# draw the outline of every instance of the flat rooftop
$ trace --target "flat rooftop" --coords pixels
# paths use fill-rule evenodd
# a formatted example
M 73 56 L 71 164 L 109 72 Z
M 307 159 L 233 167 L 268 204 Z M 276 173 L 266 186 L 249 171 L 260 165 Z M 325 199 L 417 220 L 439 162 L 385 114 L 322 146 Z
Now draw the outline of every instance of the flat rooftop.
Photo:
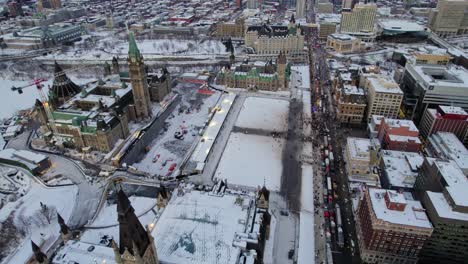
M 423 87 L 426 89 L 430 86 L 436 85 L 439 86 L 446 86 L 460 88 L 464 88 L 468 89 L 468 71 L 462 67 L 457 66 L 435 65 L 416 65 L 409 63 L 407 67 L 414 70 L 427 85 Z
M 390 223 L 408 226 L 414 226 L 424 228 L 432 228 L 432 225 L 429 220 L 420 202 L 418 201 L 405 199 L 403 195 L 394 196 L 394 199 L 398 200 L 395 202 L 403 203 L 407 203 L 404 211 L 391 210 L 387 208 L 384 197 L 385 194 L 388 190 L 383 189 L 369 188 L 369 194 L 373 210 L 377 218 Z
M 370 160 L 370 155 L 369 151 L 371 147 L 371 140 L 366 138 L 362 138 L 348 137 L 347 140 L 347 147 L 349 150 L 352 159 L 369 160 Z
M 468 213 L 464 213 L 456 211 L 454 211 L 448 202 L 443 193 L 434 192 L 428 191 L 426 191 L 427 194 L 434 208 L 438 215 L 442 218 L 458 220 L 463 221 L 468 221 Z
M 424 160 L 423 156 L 417 153 L 411 152 L 396 151 L 388 150 L 382 150 L 382 160 L 384 165 L 384 169 L 389 182 L 393 187 L 397 187 L 412 188 L 416 180 L 418 173 L 418 169 L 422 164 Z
M 166 263 L 200 264 L 205 263 L 236 264 L 240 253 L 240 249 L 233 245 L 235 234 L 245 232 L 248 215 L 248 210 L 244 210 L 236 201 L 237 195 L 226 194 L 222 197 L 212 196 L 207 193 L 191 190 L 184 190 L 184 195 L 174 195 L 158 220 L 152 232 L 160 261 Z M 251 199 L 247 196 L 242 196 L 244 200 Z
M 418 129 L 412 120 L 398 119 L 385 118 L 384 121 L 389 127 L 394 128 L 406 127 L 409 131 L 418 132 L 420 131 Z
M 429 141 L 434 148 L 435 148 L 437 152 L 441 154 L 447 158 L 453 159 L 462 170 L 468 170 L 468 151 L 461 141 L 457 138 L 455 134 L 448 132 L 443 132 L 439 131 L 429 137 Z
M 403 93 L 399 86 L 391 77 L 383 75 L 372 75 L 368 77 L 370 78 L 366 78 L 371 84 L 371 85 L 377 93 L 384 93 L 399 94 L 403 94 Z
M 440 104 L 439 109 L 443 111 L 443 113 L 447 114 L 464 115 L 468 115 L 468 114 L 463 108 L 455 106 L 441 106 Z
M 334 34 L 330 34 L 329 37 L 342 41 L 351 41 L 356 39 L 356 37 L 351 36 L 347 34 L 333 33 Z
M 411 32 L 415 32 L 424 31 L 425 27 L 413 21 L 412 21 L 396 19 L 394 20 L 382 20 L 378 21 L 378 25 L 384 29 L 385 30 L 392 31 Z

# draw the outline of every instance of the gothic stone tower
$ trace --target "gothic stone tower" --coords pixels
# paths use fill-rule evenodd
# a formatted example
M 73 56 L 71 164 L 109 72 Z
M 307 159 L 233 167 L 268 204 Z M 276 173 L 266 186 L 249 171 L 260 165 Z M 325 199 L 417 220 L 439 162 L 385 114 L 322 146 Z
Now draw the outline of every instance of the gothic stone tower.
M 134 212 L 134 208 L 132 207 L 128 198 L 124 192 L 120 190 L 117 195 L 117 205 L 119 228 L 120 235 L 119 238 L 119 248 L 113 240 L 112 245 L 114 250 L 116 263 L 121 264 L 159 264 L 157 253 L 154 244 L 154 240 L 150 233 L 149 229 L 145 229 L 140 222 Z
M 60 233 L 61 237 L 65 244 L 68 241 L 72 238 L 72 233 L 70 229 L 66 224 L 64 220 L 61 216 L 61 215 L 57 213 L 57 216 L 58 222 L 60 226 Z
M 285 53 L 284 53 L 281 51 L 278 57 L 277 62 L 277 69 L 279 84 L 280 89 L 284 89 L 287 87 L 286 82 L 286 67 L 287 61 Z
M 113 57 L 112 60 L 112 74 L 117 74 L 117 76 L 120 72 L 120 68 L 119 64 L 118 57 Z
M 133 32 L 130 32 L 129 37 L 129 44 L 128 61 L 130 81 L 132 85 L 132 88 L 136 113 L 137 117 L 143 119 L 151 116 L 151 107 L 150 98 L 144 61 L 142 56 L 136 44 Z
M 32 250 L 34 254 L 34 259 L 36 261 L 32 263 L 39 264 L 49 264 L 49 261 L 47 256 L 41 251 L 40 247 L 31 240 Z

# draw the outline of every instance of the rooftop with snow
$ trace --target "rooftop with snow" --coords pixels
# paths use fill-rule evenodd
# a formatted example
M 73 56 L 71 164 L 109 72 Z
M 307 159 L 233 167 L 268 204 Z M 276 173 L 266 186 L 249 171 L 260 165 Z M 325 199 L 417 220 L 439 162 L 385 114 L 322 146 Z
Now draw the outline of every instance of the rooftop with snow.
M 191 190 L 184 190 L 182 195 L 174 194 L 172 198 L 159 219 L 156 223 L 152 233 L 158 253 L 159 260 L 163 263 L 175 263 L 194 264 L 207 263 L 236 264 L 241 250 L 234 242 L 236 234 L 246 232 L 246 224 L 248 221 L 248 209 L 242 206 L 243 203 L 236 203 L 237 195 L 226 194 L 223 196 L 213 196 L 208 193 Z M 241 199 L 251 199 L 243 195 Z
M 420 154 L 412 152 L 407 152 L 387 150 L 382 150 L 381 155 L 384 168 L 385 175 L 389 183 L 393 187 L 397 187 L 412 188 L 416 180 L 418 173 L 418 169 L 422 164 L 425 158 Z
M 433 228 L 420 202 L 418 201 L 406 199 L 403 194 L 390 190 L 371 188 L 369 188 L 369 195 L 371 202 L 372 208 L 377 218 L 390 223 L 409 226 L 415 226 L 425 228 Z M 401 211 L 389 209 L 385 201 L 385 195 L 389 196 L 391 202 L 402 204 L 406 204 L 405 209 Z

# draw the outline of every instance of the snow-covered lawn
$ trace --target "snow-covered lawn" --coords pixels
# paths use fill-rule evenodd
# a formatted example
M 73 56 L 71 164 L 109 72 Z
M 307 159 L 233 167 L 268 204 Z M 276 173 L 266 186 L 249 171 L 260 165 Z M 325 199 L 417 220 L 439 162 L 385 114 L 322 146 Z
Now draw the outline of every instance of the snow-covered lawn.
M 103 237 L 107 236 L 113 238 L 118 244 L 119 240 L 119 227 L 117 219 L 117 207 L 115 203 L 110 205 L 105 205 L 100 211 L 97 218 L 95 220 L 90 226 L 91 228 L 83 232 L 80 241 L 92 244 L 99 244 Z M 137 196 L 131 196 L 129 199 L 141 223 L 145 226 L 153 222 L 156 216 L 154 212 L 157 211 L 156 205 L 156 198 L 152 198 Z
M 279 191 L 280 189 L 282 170 L 282 152 L 284 144 L 284 139 L 238 133 L 231 133 L 229 140 L 221 158 L 219 165 L 214 176 L 221 179 L 227 179 L 228 184 L 232 184 L 257 188 L 256 187 L 261 186 L 265 183 L 267 188 L 274 191 Z
M 243 233 L 245 226 L 240 220 L 246 220 L 248 210 L 243 210 L 241 206 L 235 203 L 237 197 L 233 195 L 225 195 L 221 197 L 210 196 L 206 193 L 195 191 L 191 191 L 182 196 L 174 196 L 164 211 L 156 224 L 152 234 L 154 238 L 157 251 L 160 261 L 167 263 L 174 263 L 195 264 L 208 263 L 231 264 L 237 263 L 238 256 L 240 252 L 239 248 L 233 246 L 233 240 L 236 232 Z M 244 199 L 250 199 L 245 196 Z
M 221 41 L 215 40 L 206 40 L 202 41 L 198 40 L 191 40 L 169 39 L 157 39 L 155 40 L 137 40 L 138 47 L 143 54 L 159 54 L 168 55 L 170 54 L 175 55 L 179 54 L 183 55 L 200 54 L 227 54 L 226 49 L 224 45 Z M 122 42 L 113 47 L 105 50 L 110 53 L 123 54 L 128 54 L 128 42 Z
M 269 131 L 276 131 L 281 132 L 287 130 L 287 117 L 289 109 L 289 101 L 283 100 L 255 97 L 248 97 L 245 101 L 235 125 L 238 127 L 258 129 L 261 129 Z
M 220 92 L 216 92 L 211 95 L 203 95 L 197 93 L 198 85 L 183 85 L 177 89 L 182 95 L 181 105 L 187 108 L 191 108 L 190 112 L 184 111 L 179 113 L 179 106 L 175 108 L 171 116 L 167 120 L 167 130 L 154 139 L 151 145 L 151 149 L 141 161 L 132 165 L 139 170 L 154 174 L 166 176 L 170 176 L 175 169 L 172 172 L 168 169 L 175 163 L 178 169 L 182 160 L 189 150 L 198 135 L 200 128 L 204 126 L 209 114 L 209 109 L 215 106 L 220 97 Z M 185 131 L 186 131 L 182 139 L 175 139 L 175 133 Z M 200 108 L 196 109 L 199 104 Z
M 71 216 L 74 207 L 77 190 L 76 186 L 72 186 L 51 188 L 47 188 L 35 181 L 30 180 L 30 190 L 24 196 L 13 202 L 8 202 L 5 206 L 0 209 L 0 221 L 4 223 L 11 220 L 17 230 L 18 240 L 19 246 L 14 241 L 9 246 L 17 248 L 4 249 L 4 253 L 11 251 L 9 257 L 11 257 L 7 263 L 25 263 L 32 253 L 29 240 L 34 240 L 37 244 L 42 245 L 47 248 L 55 241 L 59 234 L 59 226 L 54 212 L 48 216 L 39 212 L 41 207 L 41 203 L 47 206 L 52 213 L 54 209 L 67 221 Z M 23 232 L 24 236 L 19 235 Z M 50 221 L 49 225 L 47 217 Z

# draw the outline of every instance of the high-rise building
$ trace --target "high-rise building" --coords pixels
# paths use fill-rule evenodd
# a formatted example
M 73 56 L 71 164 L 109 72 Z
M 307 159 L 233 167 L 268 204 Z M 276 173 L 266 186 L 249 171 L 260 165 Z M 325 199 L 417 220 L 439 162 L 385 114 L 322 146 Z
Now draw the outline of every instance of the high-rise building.
M 377 6 L 373 3 L 365 4 L 359 3 L 350 11 L 346 10 L 342 12 L 340 32 L 343 33 L 351 34 L 362 39 L 364 41 L 372 41 L 375 37 L 374 31 L 374 27 L 377 10 Z
M 380 187 L 380 181 L 377 172 L 373 169 L 376 164 L 377 166 L 377 159 L 374 159 L 374 155 L 380 147 L 375 139 L 362 138 L 348 137 L 345 151 L 344 156 L 346 167 L 346 171 L 349 177 L 349 181 L 356 182 L 365 183 L 368 185 Z
M 431 13 L 428 21 L 428 25 L 434 33 L 442 37 L 446 37 L 468 33 L 468 1 L 464 0 L 439 0 L 435 9 Z
M 319 25 L 319 39 L 327 39 L 328 36 L 335 33 L 336 31 L 336 25 L 335 23 L 325 22 L 321 22 Z
M 130 81 L 132 86 L 136 116 L 139 118 L 146 118 L 151 116 L 152 114 L 150 98 L 146 73 L 143 57 L 140 52 L 137 46 L 134 36 L 133 32 L 130 32 L 129 37 L 129 44 L 128 61 Z
M 364 191 L 363 196 L 358 205 L 356 220 L 357 233 L 361 258 L 366 263 L 417 263 L 419 252 L 432 233 L 433 229 L 427 215 L 420 202 L 413 200 L 399 192 L 392 190 L 370 188 Z
M 430 158 L 426 158 L 422 166 L 416 181 L 415 188 L 419 196 L 434 227 L 434 231 L 423 247 L 420 254 L 420 263 L 427 264 L 446 264 L 465 263 L 468 258 L 468 238 L 468 196 L 466 192 L 468 188 L 468 179 L 454 161 L 447 161 Z
M 353 124 L 357 125 L 361 124 L 364 120 L 365 111 L 367 103 L 365 92 L 362 88 L 356 87 L 355 85 L 345 84 L 338 88 L 337 89 L 337 95 L 336 93 L 338 107 L 337 108 L 337 119 L 340 123 L 349 124 Z
M 468 113 L 460 107 L 448 106 L 439 106 L 435 109 L 431 108 L 427 108 L 421 120 L 420 124 L 420 128 L 421 136 L 426 138 L 439 131 L 451 132 L 455 134 L 461 141 L 464 141 L 468 127 Z
M 322 3 L 318 3 L 317 8 L 318 13 L 322 14 L 323 13 L 333 13 L 333 4 L 327 1 L 327 2 Z
M 405 95 L 403 106 L 406 116 L 414 120 L 418 125 L 426 108 L 435 108 L 440 105 L 450 105 L 462 107 L 466 112 L 468 109 L 468 71 L 462 67 L 449 65 L 430 65 L 424 64 L 406 63 L 405 67 L 405 71 L 401 87 Z
M 400 107 L 403 97 L 403 93 L 400 88 L 398 84 L 390 77 L 385 75 L 373 74 L 367 74 L 363 76 L 364 83 L 359 84 L 367 89 L 368 95 L 368 107 L 367 120 L 369 121 L 372 115 L 381 115 L 388 118 L 397 118 L 399 113 Z
M 468 151 L 459 139 L 453 133 L 447 132 L 441 132 L 439 131 L 430 136 L 427 141 L 425 150 L 428 155 L 432 157 L 439 158 L 447 160 L 453 160 L 457 165 L 463 172 L 464 174 L 468 176 Z
M 261 4 L 261 0 L 247 0 L 247 8 L 250 9 L 255 9 L 260 8 Z
M 306 1 L 304 0 L 296 0 L 296 17 L 299 18 L 303 18 L 305 17 Z

